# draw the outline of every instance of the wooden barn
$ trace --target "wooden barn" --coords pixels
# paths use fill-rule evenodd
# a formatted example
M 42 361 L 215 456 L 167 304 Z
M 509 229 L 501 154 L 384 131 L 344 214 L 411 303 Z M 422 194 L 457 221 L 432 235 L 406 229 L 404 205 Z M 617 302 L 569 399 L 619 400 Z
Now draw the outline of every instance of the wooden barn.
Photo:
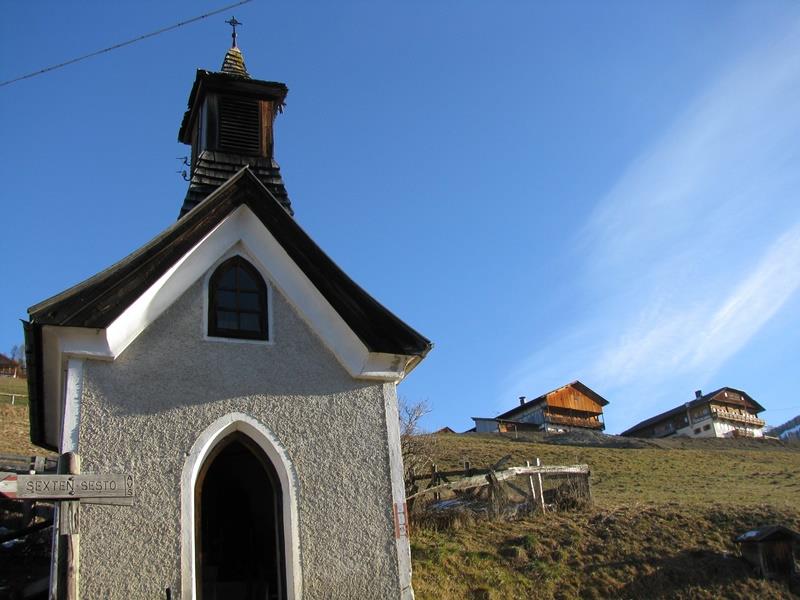
M 550 432 L 560 432 L 578 429 L 602 431 L 605 426 L 603 420 L 603 407 L 609 404 L 607 400 L 579 381 L 575 381 L 530 400 L 526 400 L 524 396 L 520 397 L 518 406 L 493 418 L 473 417 L 476 432 L 543 431 Z
M 739 546 L 742 557 L 755 567 L 764 578 L 785 578 L 794 575 L 796 571 L 794 555 L 794 546 L 800 542 L 800 535 L 792 530 L 782 526 L 768 526 L 746 532 L 736 537 L 735 541 Z

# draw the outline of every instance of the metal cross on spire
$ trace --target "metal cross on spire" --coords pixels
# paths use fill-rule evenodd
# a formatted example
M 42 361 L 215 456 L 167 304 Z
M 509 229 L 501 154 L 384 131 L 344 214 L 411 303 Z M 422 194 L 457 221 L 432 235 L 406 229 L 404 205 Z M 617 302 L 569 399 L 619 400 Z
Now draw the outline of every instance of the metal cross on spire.
M 233 15 L 232 18 L 224 22 L 232 26 L 233 31 L 232 32 L 232 48 L 237 48 L 237 38 L 236 27 L 241 25 L 244 23 L 239 22 Z

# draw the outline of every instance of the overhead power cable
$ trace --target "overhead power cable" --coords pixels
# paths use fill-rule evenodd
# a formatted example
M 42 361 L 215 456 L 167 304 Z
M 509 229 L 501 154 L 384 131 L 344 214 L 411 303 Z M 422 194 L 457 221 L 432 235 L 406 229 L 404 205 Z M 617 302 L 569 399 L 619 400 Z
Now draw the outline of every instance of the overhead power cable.
M 85 55 L 12 79 L 0 82 L 0 87 L 24 80 L 73 64 L 101 54 L 106 53 L 143 40 L 178 28 L 234 8 L 253 1 L 254 0 L 243 0 L 213 11 L 143 35 Z

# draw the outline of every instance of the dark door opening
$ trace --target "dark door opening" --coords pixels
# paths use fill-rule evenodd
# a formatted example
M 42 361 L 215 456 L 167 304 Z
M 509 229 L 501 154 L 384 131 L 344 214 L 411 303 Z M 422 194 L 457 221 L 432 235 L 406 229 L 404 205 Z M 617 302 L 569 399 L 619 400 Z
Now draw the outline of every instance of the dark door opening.
M 206 460 L 199 474 L 195 491 L 197 581 L 200 600 L 285 600 L 286 581 L 285 576 L 281 486 L 274 467 L 262 450 L 245 435 L 234 433 L 218 444 Z

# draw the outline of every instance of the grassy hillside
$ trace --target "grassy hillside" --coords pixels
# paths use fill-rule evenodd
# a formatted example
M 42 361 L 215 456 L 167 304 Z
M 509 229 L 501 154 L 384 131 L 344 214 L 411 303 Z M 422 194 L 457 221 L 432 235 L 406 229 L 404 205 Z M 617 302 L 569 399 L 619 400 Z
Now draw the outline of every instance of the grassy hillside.
M 588 463 L 592 471 L 593 505 L 581 511 L 539 514 L 516 521 L 476 521 L 449 529 L 412 528 L 413 583 L 418 600 L 480 599 L 677 598 L 793 598 L 785 584 L 752 578 L 748 567 L 737 557 L 732 538 L 745 530 L 776 522 L 800 530 L 800 444 L 763 440 L 671 440 L 643 441 L 609 438 L 604 447 L 581 445 L 555 444 L 566 438 L 516 440 L 498 435 L 428 435 L 428 453 L 442 470 L 460 468 L 466 459 L 476 468 L 491 464 L 510 453 L 512 466 L 539 457 L 546 464 Z M 27 406 L 0 405 L 0 453 L 45 454 L 28 442 Z
M 792 598 L 787 585 L 750 578 L 748 568 L 737 558 L 732 536 L 754 527 L 777 522 L 800 529 L 800 446 L 768 441 L 688 440 L 645 442 L 617 441 L 638 447 L 617 448 L 574 446 L 472 434 L 432 436 L 431 453 L 440 469 L 457 468 L 467 459 L 473 466 L 486 465 L 509 453 L 514 465 L 539 456 L 545 464 L 588 463 L 591 468 L 595 505 L 583 511 L 532 516 L 516 522 L 480 521 L 452 530 L 415 529 L 411 534 L 415 589 L 419 599 L 504 598 Z
M 25 398 L 16 398 L 15 403 L 27 404 L 27 396 L 28 392 L 27 385 L 27 379 L 16 378 L 0 376 L 0 403 L 10 403 L 11 398 L 5 394 L 21 395 Z
M 29 430 L 27 388 L 27 379 L 6 377 L 0 377 L 0 454 L 41 455 L 47 455 L 51 453 L 30 443 Z M 25 396 L 16 398 L 13 407 L 10 403 L 12 398 L 3 394 L 11 394 Z
M 23 406 L 0 403 L 0 454 L 9 454 L 50 456 L 52 453 L 31 443 L 29 435 L 28 405 Z
M 691 439 L 646 441 L 619 439 L 620 443 L 637 444 L 636 448 L 591 447 L 516 440 L 498 435 L 465 434 L 432 436 L 431 454 L 441 470 L 460 468 L 467 459 L 476 467 L 492 464 L 505 455 L 513 455 L 509 464 L 520 464 L 538 457 L 546 464 L 586 463 L 590 465 L 594 498 L 599 505 L 613 507 L 621 503 L 640 502 L 676 502 L 688 506 L 704 506 L 711 502 L 730 505 L 759 504 L 768 500 L 771 505 L 779 507 L 800 506 L 800 446 L 772 440 Z

